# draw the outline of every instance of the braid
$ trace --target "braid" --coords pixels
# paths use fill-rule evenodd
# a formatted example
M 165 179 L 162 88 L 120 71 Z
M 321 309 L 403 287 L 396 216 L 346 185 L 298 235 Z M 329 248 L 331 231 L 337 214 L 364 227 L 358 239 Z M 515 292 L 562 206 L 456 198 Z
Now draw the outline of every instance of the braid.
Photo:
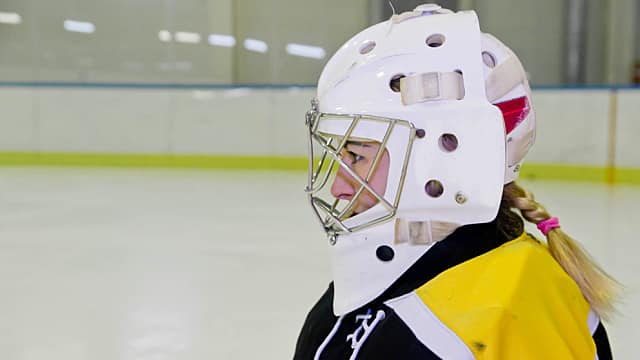
M 499 236 L 507 241 L 514 239 L 522 235 L 524 231 L 524 224 L 521 216 L 512 210 L 512 207 L 507 200 L 503 197 L 500 206 L 498 214 L 495 220 L 496 228 Z
M 505 198 L 510 205 L 520 211 L 524 219 L 537 225 L 540 222 L 551 218 L 551 216 L 543 206 L 535 201 L 534 194 L 514 183 L 510 183 L 505 188 Z
M 550 253 L 567 273 L 579 286 L 584 296 L 598 315 L 606 319 L 614 310 L 613 304 L 618 293 L 620 285 L 594 262 L 587 253 L 578 243 L 559 228 L 555 228 L 547 233 L 547 241 Z M 532 193 L 513 182 L 504 186 L 503 200 L 512 207 L 518 209 L 521 213 L 523 218 L 536 225 L 541 222 L 549 219 L 552 217 L 542 205 L 536 202 Z

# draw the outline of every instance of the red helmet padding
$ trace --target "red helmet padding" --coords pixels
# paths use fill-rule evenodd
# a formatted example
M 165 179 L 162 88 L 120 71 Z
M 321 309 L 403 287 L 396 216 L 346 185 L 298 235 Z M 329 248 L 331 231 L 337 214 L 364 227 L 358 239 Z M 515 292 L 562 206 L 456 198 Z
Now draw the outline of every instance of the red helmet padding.
M 526 96 L 525 96 L 494 104 L 496 106 L 500 109 L 503 115 L 504 120 L 505 124 L 506 134 L 511 133 L 519 124 L 525 120 L 530 111 L 530 107 L 529 102 Z

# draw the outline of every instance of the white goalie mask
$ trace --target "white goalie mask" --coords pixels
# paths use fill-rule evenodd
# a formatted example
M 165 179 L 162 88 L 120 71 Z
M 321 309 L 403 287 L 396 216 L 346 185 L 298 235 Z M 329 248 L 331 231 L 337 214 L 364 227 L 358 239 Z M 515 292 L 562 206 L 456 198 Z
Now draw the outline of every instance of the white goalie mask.
M 306 118 L 310 141 L 310 166 L 307 192 L 313 208 L 330 239 L 333 262 L 334 296 L 334 312 L 339 315 L 353 310 L 376 298 L 433 245 L 462 225 L 492 221 L 497 215 L 504 184 L 516 180 L 522 159 L 535 140 L 535 122 L 531 106 L 530 89 L 522 66 L 514 53 L 491 35 L 481 33 L 476 15 L 472 10 L 455 13 L 430 4 L 424 5 L 366 29 L 352 38 L 337 51 L 324 68 L 318 84 L 317 96 Z M 342 193 L 334 191 L 338 181 L 346 181 L 352 190 Z

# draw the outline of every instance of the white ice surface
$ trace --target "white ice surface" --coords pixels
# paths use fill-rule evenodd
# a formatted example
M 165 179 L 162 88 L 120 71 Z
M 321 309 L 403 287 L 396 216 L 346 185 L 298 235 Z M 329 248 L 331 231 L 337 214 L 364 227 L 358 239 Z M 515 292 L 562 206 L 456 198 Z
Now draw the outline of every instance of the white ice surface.
M 330 276 L 324 237 L 311 212 L 303 192 L 307 174 L 303 172 L 287 172 L 46 168 L 4 168 L 0 169 L 0 359 L 23 360 L 45 359 L 49 360 L 274 359 L 291 359 L 296 337 L 307 311 L 326 288 Z M 615 358 L 628 360 L 636 355 L 635 343 L 640 337 L 640 282 L 638 278 L 640 246 L 634 226 L 640 222 L 637 207 L 640 202 L 640 187 L 538 181 L 525 183 L 562 223 L 565 230 L 585 245 L 601 265 L 626 285 L 626 294 L 618 315 L 607 324 Z

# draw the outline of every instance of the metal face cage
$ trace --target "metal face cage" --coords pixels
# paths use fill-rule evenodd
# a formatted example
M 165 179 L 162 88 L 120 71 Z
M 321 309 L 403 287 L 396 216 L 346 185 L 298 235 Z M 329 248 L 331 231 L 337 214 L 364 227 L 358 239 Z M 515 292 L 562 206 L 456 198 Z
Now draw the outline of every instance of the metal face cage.
M 313 210 L 327 234 L 334 242 L 337 235 L 358 231 L 387 221 L 394 217 L 397 211 L 406 174 L 411 149 L 416 133 L 414 125 L 408 121 L 389 118 L 354 114 L 334 114 L 318 112 L 318 101 L 312 100 L 312 108 L 306 113 L 306 121 L 309 139 L 309 165 L 308 184 L 305 190 Z M 341 154 L 350 140 L 361 138 L 363 132 L 355 130 L 360 126 L 366 128 L 376 127 L 377 136 L 366 136 L 366 140 L 378 142 L 380 146 L 365 177 L 360 176 L 346 163 L 342 160 Z M 396 185 L 395 191 L 390 191 L 391 198 L 387 198 L 371 187 L 370 182 L 384 153 L 387 148 L 391 156 L 401 157 L 400 175 L 394 182 L 388 177 L 387 190 Z M 355 181 L 358 188 L 352 198 L 343 200 L 334 198 L 327 190 L 340 167 L 346 171 Z M 378 210 L 367 216 L 352 217 L 355 206 L 365 191 L 371 194 L 377 201 L 376 207 Z M 398 140 L 391 141 L 393 130 L 398 127 L 406 127 L 409 135 L 397 146 Z M 398 170 L 397 166 L 389 169 L 389 171 Z M 316 159 L 316 149 L 320 156 Z

